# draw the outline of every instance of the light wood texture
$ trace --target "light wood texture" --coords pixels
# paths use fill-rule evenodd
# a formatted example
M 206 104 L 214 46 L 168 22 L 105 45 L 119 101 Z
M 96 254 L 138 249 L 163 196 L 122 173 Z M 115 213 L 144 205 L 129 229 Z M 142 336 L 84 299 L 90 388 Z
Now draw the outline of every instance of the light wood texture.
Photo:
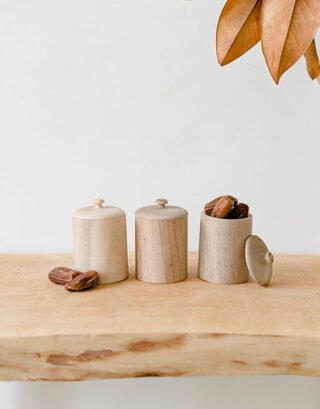
M 69 293 L 61 286 L 55 285 L 48 280 L 47 273 L 57 265 L 71 265 L 72 255 L 0 255 L 0 380 L 77 380 L 119 377 L 223 375 L 297 375 L 320 376 L 320 256 L 275 256 L 273 279 L 269 287 L 261 287 L 250 281 L 242 285 L 226 286 L 206 282 L 197 278 L 197 252 L 189 256 L 189 275 L 187 280 L 176 284 L 157 286 L 137 281 L 134 277 L 134 265 L 133 254 L 129 256 L 130 278 L 120 283 L 99 286 L 95 289 L 81 293 Z
M 90 270 L 96 270 L 99 274 L 99 280 L 100 284 L 104 284 L 122 281 L 128 277 L 128 264 L 127 243 L 126 220 L 125 214 L 121 209 L 113 207 L 101 207 L 104 199 L 96 199 L 96 205 L 91 207 L 80 209 L 76 212 L 73 218 L 74 258 L 73 267 L 82 272 Z
M 254 279 L 258 284 L 262 286 L 266 286 L 270 283 L 272 275 L 272 264 L 274 260 L 273 254 L 269 251 L 266 245 L 263 240 L 259 237 L 255 235 L 251 235 L 246 241 L 245 250 L 245 255 L 248 268 L 249 272 Z
M 75 211 L 73 217 L 79 219 L 84 219 L 97 220 L 114 218 L 126 214 L 123 210 L 118 207 L 107 205 L 103 205 L 105 199 L 99 198 L 93 200 L 93 205 L 81 208 Z
M 139 280 L 146 282 L 157 284 L 167 284 L 174 283 L 185 280 L 187 276 L 188 234 L 188 214 L 186 210 L 178 207 L 169 206 L 165 207 L 166 199 L 158 199 L 155 206 L 151 206 L 139 209 L 136 213 L 135 226 L 136 260 L 136 275 Z
M 199 277 L 204 280 L 221 284 L 239 284 L 248 281 L 249 275 L 245 255 L 245 246 L 247 238 L 252 234 L 252 216 L 242 219 L 222 219 L 209 216 L 202 212 L 200 226 L 199 257 Z
M 136 217 L 151 219 L 156 220 L 171 220 L 176 219 L 187 216 L 188 212 L 184 209 L 180 207 L 175 206 L 165 205 L 168 203 L 166 199 L 156 199 L 156 205 L 147 206 L 141 208 L 136 211 Z

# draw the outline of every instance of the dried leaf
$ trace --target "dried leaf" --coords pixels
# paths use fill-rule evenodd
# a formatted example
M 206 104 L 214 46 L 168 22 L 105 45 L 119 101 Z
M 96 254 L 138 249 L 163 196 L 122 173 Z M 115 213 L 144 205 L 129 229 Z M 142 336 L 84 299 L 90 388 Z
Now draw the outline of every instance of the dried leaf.
M 320 24 L 320 0 L 264 0 L 262 5 L 261 26 L 261 39 L 263 52 L 270 72 L 275 82 L 278 83 L 281 76 L 286 71 L 305 53 L 316 33 Z
M 260 39 L 260 16 L 262 0 L 228 0 L 223 9 L 220 16 L 217 28 L 216 42 L 218 61 L 220 65 L 225 65 L 235 60 L 252 48 Z
M 320 66 L 319 59 L 316 47 L 315 40 L 313 40 L 304 55 L 306 60 L 307 70 L 311 79 L 313 80 L 319 77 L 320 75 Z

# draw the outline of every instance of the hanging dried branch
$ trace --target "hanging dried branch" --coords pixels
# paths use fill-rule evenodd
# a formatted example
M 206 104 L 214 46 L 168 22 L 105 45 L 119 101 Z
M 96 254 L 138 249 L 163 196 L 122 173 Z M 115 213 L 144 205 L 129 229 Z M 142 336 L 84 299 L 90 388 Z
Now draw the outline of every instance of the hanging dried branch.
M 316 47 L 315 40 L 313 40 L 304 55 L 306 60 L 306 62 L 307 70 L 311 79 L 313 80 L 317 78 L 320 83 L 320 66 L 319 59 Z
M 277 85 L 283 73 L 287 70 L 305 53 L 316 33 L 320 24 L 320 0 L 264 0 L 262 8 L 261 21 L 261 39 L 263 52 L 270 72 Z
M 272 77 L 277 84 L 282 76 L 304 53 L 310 78 L 320 78 L 320 69 L 318 56 L 313 39 L 320 25 L 320 0 L 227 0 L 220 16 L 217 28 L 216 42 L 218 62 L 222 65 L 228 64 L 241 56 L 254 46 L 261 38 L 263 54 Z
M 228 0 L 225 5 L 220 16 L 217 28 L 217 33 L 216 40 L 218 61 L 222 65 L 228 64 L 238 58 L 260 41 L 260 24 L 261 0 Z

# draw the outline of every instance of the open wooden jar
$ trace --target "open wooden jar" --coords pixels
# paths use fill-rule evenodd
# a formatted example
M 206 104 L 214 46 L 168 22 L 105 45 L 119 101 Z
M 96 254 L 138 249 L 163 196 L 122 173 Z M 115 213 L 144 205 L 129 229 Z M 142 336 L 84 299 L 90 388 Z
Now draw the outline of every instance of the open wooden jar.
M 121 281 L 128 277 L 127 235 L 126 230 L 126 218 L 125 213 L 122 209 L 112 206 L 102 206 L 104 199 L 94 199 L 94 205 L 77 210 L 74 214 L 73 219 L 74 243 L 74 268 L 82 272 L 90 270 L 96 270 L 99 274 L 99 284 L 111 283 Z
M 167 206 L 167 199 L 157 199 L 155 205 L 141 208 L 136 211 L 135 221 L 136 261 L 136 275 L 139 280 L 151 283 L 173 283 L 181 281 L 187 277 L 188 235 L 188 214 L 186 210 L 182 208 L 174 206 Z
M 201 214 L 200 233 L 198 274 L 201 279 L 220 284 L 238 284 L 248 282 L 250 272 L 259 285 L 268 285 L 271 278 L 273 257 L 262 240 L 257 236 L 252 235 L 252 216 L 250 213 L 247 218 L 237 219 L 227 219 L 208 216 L 203 211 Z

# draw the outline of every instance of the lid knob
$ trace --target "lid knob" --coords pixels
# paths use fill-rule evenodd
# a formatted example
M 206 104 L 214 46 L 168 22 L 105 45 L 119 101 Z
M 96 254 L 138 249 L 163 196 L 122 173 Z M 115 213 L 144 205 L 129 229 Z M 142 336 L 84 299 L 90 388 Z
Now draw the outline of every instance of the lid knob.
M 94 206 L 97 208 L 101 208 L 103 203 L 104 203 L 104 199 L 100 198 L 95 198 L 93 201 Z
M 165 199 L 157 199 L 155 202 L 155 203 L 163 208 L 165 207 L 165 205 L 169 202 Z
M 274 257 L 272 253 L 271 252 L 267 252 L 266 255 L 266 260 L 267 264 L 272 264 L 274 260 Z

